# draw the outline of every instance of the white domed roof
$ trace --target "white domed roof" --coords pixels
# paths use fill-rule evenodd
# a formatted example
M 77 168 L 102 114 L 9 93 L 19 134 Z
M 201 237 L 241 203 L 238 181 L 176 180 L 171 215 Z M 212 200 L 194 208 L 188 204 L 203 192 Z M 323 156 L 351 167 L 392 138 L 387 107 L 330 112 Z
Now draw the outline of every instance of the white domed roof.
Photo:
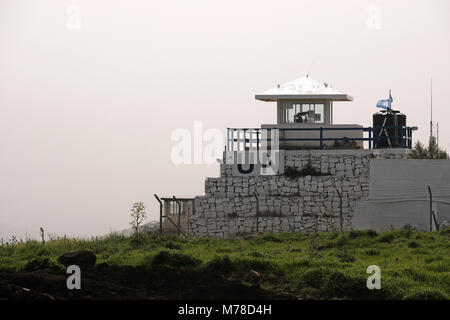
M 334 101 L 352 101 L 353 98 L 333 88 L 329 85 L 310 78 L 306 76 L 293 81 L 285 83 L 276 87 L 255 95 L 255 99 L 266 101 L 274 101 L 282 99 L 314 99 L 314 100 L 318 99 Z

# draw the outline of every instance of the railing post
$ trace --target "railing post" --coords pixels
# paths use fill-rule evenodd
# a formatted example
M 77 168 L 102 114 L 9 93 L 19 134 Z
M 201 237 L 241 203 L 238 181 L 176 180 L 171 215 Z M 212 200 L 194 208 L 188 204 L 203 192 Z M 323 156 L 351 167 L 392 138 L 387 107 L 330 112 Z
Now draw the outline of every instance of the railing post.
M 406 146 L 407 145 L 403 142 L 405 141 L 404 138 L 404 127 L 402 126 L 400 126 L 400 143 L 402 148 L 405 148 Z
M 373 128 L 369 127 L 369 149 L 372 149 L 372 129 Z
M 245 138 L 245 131 L 242 129 L 240 129 L 239 132 L 239 142 L 238 149 L 240 149 L 240 143 L 243 143 L 243 150 L 245 150 L 245 141 L 242 137 L 241 139 L 241 133 Z
M 409 147 L 411 150 L 412 146 L 412 130 L 413 129 L 409 128 Z
M 155 194 L 154 195 L 154 196 L 159 203 L 160 205 L 160 234 L 162 234 L 162 226 L 163 206 L 162 202 L 159 197 Z
M 257 145 L 256 143 L 257 147 L 257 151 L 259 151 L 259 142 L 260 136 L 259 138 L 260 134 L 260 130 L 256 130 Z
M 231 139 L 231 150 L 229 151 L 234 151 L 234 148 L 236 148 L 234 145 L 234 137 L 235 129 L 231 129 L 230 131 Z
M 323 149 L 323 129 L 324 128 L 320 127 L 320 149 Z
M 227 144 L 225 152 L 226 151 L 230 151 L 230 136 L 229 132 L 230 134 L 230 130 L 231 129 L 227 128 Z
M 178 234 L 182 233 L 181 232 L 181 204 L 174 195 L 173 198 L 176 202 L 178 206 Z
M 245 129 L 243 129 L 243 142 L 244 146 L 243 150 L 245 151 L 247 148 L 246 143 L 247 145 L 247 137 L 246 139 L 247 135 L 247 130 Z

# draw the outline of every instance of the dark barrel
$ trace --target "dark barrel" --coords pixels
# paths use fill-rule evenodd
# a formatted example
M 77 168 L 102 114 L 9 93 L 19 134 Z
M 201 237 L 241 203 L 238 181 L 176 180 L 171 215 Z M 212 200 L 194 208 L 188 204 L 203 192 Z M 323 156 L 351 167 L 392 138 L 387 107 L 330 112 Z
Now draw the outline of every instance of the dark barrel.
M 405 146 L 405 140 L 406 132 L 401 127 L 406 127 L 406 116 L 398 111 L 390 110 L 383 110 L 373 114 L 373 128 L 374 148 L 400 148 Z M 398 128 L 391 128 L 396 127 Z

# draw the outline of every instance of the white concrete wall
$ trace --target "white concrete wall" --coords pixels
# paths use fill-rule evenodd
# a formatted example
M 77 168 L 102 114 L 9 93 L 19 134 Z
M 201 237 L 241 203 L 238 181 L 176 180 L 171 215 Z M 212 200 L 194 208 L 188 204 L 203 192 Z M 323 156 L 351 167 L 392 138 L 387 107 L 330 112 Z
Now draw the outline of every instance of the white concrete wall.
M 444 160 L 379 160 L 372 159 L 370 163 L 369 176 L 369 196 L 367 200 L 361 200 L 357 201 L 355 212 L 352 222 L 353 227 L 359 229 L 387 230 L 392 226 L 399 228 L 408 225 L 424 230 L 430 230 L 430 218 L 428 184 L 432 187 L 433 199 L 432 207 L 435 212 L 438 224 L 450 219 L 450 160 Z
M 412 199 L 407 201 L 394 201 L 384 202 L 362 201 L 357 201 L 355 212 L 352 222 L 352 226 L 356 229 L 362 230 L 369 229 L 380 231 L 388 230 L 392 227 L 399 228 L 409 225 L 424 231 L 430 231 L 429 201 Z M 445 220 L 450 220 L 450 203 L 433 203 L 434 208 L 438 207 L 436 211 L 438 225 Z M 435 225 L 432 223 L 433 230 L 435 230 Z
M 406 199 L 428 199 L 429 195 L 428 188 L 430 184 L 435 199 L 450 200 L 450 160 L 415 160 L 411 159 L 405 160 L 388 160 L 372 159 L 370 162 L 370 178 L 369 183 L 370 191 L 369 200 Z

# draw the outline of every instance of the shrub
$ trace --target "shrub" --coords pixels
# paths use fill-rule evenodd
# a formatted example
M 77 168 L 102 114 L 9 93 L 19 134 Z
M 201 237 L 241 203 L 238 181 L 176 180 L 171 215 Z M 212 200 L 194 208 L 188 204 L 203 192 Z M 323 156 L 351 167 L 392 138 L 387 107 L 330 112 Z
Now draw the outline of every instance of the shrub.
M 28 262 L 23 269 L 25 271 L 30 272 L 42 269 L 57 269 L 59 268 L 56 263 L 52 261 L 47 257 L 41 258 L 43 257 L 38 257 L 40 258 L 35 258 Z
M 194 267 L 199 265 L 203 262 L 199 259 L 190 255 L 181 253 L 182 252 L 177 252 L 166 250 L 162 250 L 154 256 L 151 262 L 152 267 L 160 266 L 165 265 L 163 266 L 180 267 L 178 268 Z
M 277 265 L 266 259 L 254 258 L 237 258 L 239 259 L 234 260 L 234 266 L 236 270 L 236 271 L 247 272 L 251 270 L 254 270 L 258 272 L 274 273 L 278 273 L 279 269 Z
M 427 264 L 425 267 L 426 270 L 436 272 L 442 273 L 449 272 L 450 270 L 450 265 L 447 263 L 439 262 L 435 261 L 437 262 Z
M 449 298 L 444 293 L 439 290 L 431 288 L 418 288 L 420 289 L 416 289 L 412 292 L 404 296 L 403 300 L 448 300 Z
M 304 287 L 306 288 L 301 288 L 302 295 L 301 296 L 301 300 L 318 300 L 322 299 L 320 290 L 310 287 Z
M 308 270 L 303 274 L 301 278 L 301 282 L 307 287 L 320 288 L 323 283 L 323 279 L 327 277 L 329 272 L 330 271 L 324 268 L 313 268 Z
M 372 238 L 376 237 L 378 234 L 375 230 L 371 229 L 367 229 L 369 230 L 352 230 L 349 232 L 349 236 L 351 239 L 355 239 L 357 238 L 366 236 Z
M 320 267 L 318 268 L 309 269 L 301 276 L 299 284 L 300 285 L 300 289 L 310 287 L 314 288 L 315 295 L 328 299 L 338 298 L 355 299 L 377 299 L 390 298 L 395 297 L 391 289 L 383 286 L 381 290 L 369 290 L 366 284 L 367 278 L 363 275 L 355 274 L 348 272 L 340 271 L 330 268 Z M 319 294 L 315 293 L 317 289 Z
M 356 260 L 355 256 L 351 254 L 348 250 L 342 250 L 342 252 L 338 253 L 337 256 L 341 262 L 351 263 L 356 261 Z
M 145 243 L 145 239 L 140 235 L 133 235 L 130 239 L 129 241 L 132 248 L 138 248 L 144 244 Z
M 259 243 L 270 242 L 280 243 L 284 241 L 278 236 L 274 234 L 268 233 L 254 240 Z
M 423 282 L 428 280 L 429 278 L 429 274 L 419 269 L 414 268 L 410 267 L 408 267 L 404 269 L 404 274 L 409 278 L 415 281 L 419 282 Z
M 326 279 L 323 289 L 328 294 L 330 298 L 335 297 L 347 298 L 354 299 L 364 299 L 370 297 L 370 294 L 367 294 L 371 291 L 367 289 L 366 283 L 366 279 L 362 276 L 357 276 L 349 274 L 339 271 L 332 271 Z
M 380 254 L 380 251 L 379 251 L 375 249 L 369 249 L 365 251 L 365 254 L 369 256 L 376 256 Z
M 435 262 L 435 258 L 433 257 L 429 257 L 431 258 L 426 258 L 425 261 L 426 264 L 429 264 L 433 262 L 434 260 Z
M 367 237 L 368 236 L 372 238 L 376 237 L 378 235 L 377 231 L 376 231 L 372 229 L 367 229 L 369 230 L 366 230 Z
M 392 242 L 395 238 L 394 234 L 392 233 L 385 233 L 381 235 L 380 236 L 378 239 L 379 242 L 388 243 Z
M 45 248 L 39 248 L 36 253 L 36 255 L 40 257 L 49 256 L 50 254 L 50 252 Z
M 416 241 L 411 241 L 407 243 L 407 246 L 410 248 L 417 248 L 421 245 Z
M 165 245 L 165 248 L 170 249 L 174 249 L 178 250 L 182 248 L 182 246 L 181 245 L 176 243 L 172 241 L 168 241 Z
M 364 235 L 364 232 L 359 230 L 351 230 L 349 233 L 350 240 L 351 239 L 355 239 Z
M 438 145 L 435 137 L 431 137 L 428 142 L 428 147 L 426 147 L 419 141 L 416 142 L 414 148 L 407 154 L 408 158 L 415 159 L 448 159 L 449 157 L 448 153 L 443 149 L 441 149 Z
M 348 244 L 349 244 L 349 238 L 344 234 L 340 234 L 338 238 L 335 241 L 335 242 L 338 247 L 342 247 Z
M 257 251 L 253 251 L 247 254 L 249 255 L 247 256 L 257 258 L 261 258 L 265 257 L 265 255 Z
M 209 261 L 206 265 L 206 269 L 213 271 L 221 272 L 227 274 L 231 273 L 235 271 L 235 267 L 232 262 L 229 256 L 216 256 L 216 257 Z
M 214 252 L 219 253 L 231 253 L 234 251 L 230 248 L 226 248 L 220 247 L 214 250 L 216 251 Z

